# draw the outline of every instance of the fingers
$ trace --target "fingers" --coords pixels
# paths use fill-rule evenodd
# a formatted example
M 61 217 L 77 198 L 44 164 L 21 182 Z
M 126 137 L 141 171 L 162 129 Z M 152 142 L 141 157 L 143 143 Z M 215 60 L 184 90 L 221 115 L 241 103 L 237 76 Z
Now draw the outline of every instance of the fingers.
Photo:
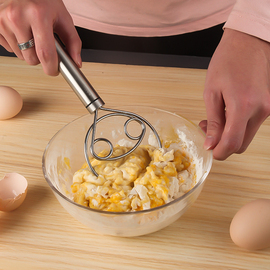
M 54 33 L 56 31 L 65 44 L 69 53 L 77 65 L 81 67 L 82 63 L 80 55 L 81 49 L 81 42 L 70 15 L 61 0 L 54 0 L 53 2 L 48 0 L 36 1 L 30 1 L 26 0 L 16 1 L 6 1 L 4 5 L 0 6 L 0 44 L 9 51 L 14 53 L 21 59 L 25 60 L 28 64 L 33 65 L 41 64 L 45 73 L 54 76 L 58 74 L 58 57 L 55 46 Z M 35 47 L 20 51 L 18 44 L 27 42 L 34 37 Z
M 65 27 L 70 28 L 66 32 L 65 29 L 58 26 L 61 30 L 57 31 L 49 28 L 48 26 L 44 32 L 39 32 L 39 27 L 37 23 L 33 28 L 34 37 L 36 46 L 36 50 L 37 56 L 39 60 L 43 67 L 44 72 L 49 75 L 54 76 L 58 75 L 59 72 L 58 67 L 58 56 L 56 51 L 54 33 L 55 31 L 59 36 L 61 40 L 62 40 L 66 47 L 68 52 L 73 59 L 76 64 L 80 67 L 82 66 L 82 62 L 80 54 L 81 50 L 81 41 L 74 26 L 70 20 L 70 24 L 65 23 Z
M 50 21 L 40 21 L 39 23 L 33 24 L 32 29 L 34 36 L 36 47 L 36 51 L 38 58 L 42 65 L 45 73 L 52 76 L 56 76 L 59 72 L 58 67 L 58 57 L 55 45 L 54 32 L 56 32 L 65 45 L 70 55 L 73 59 L 76 64 L 80 67 L 82 66 L 82 62 L 80 54 L 81 50 L 81 41 L 74 26 L 73 22 L 70 16 L 67 11 L 61 14 L 61 17 L 57 17 L 57 18 L 53 26 L 51 25 Z M 44 30 L 40 31 L 43 26 Z
M 212 58 L 207 72 L 204 96 L 207 114 L 207 125 L 204 120 L 199 124 L 206 132 L 205 149 L 213 149 L 213 157 L 222 161 L 234 153 L 243 153 L 251 142 L 263 121 L 270 115 L 270 75 L 270 70 L 269 66 L 270 52 L 269 44 L 255 37 L 230 29 L 226 29 L 220 42 Z
M 204 148 L 208 150 L 213 150 L 213 157 L 218 160 L 224 160 L 234 153 L 241 151 L 242 147 L 248 146 L 244 145 L 247 126 L 250 116 L 246 109 L 241 109 L 240 103 L 223 93 L 224 89 L 221 87 L 209 88 L 205 88 L 204 97 L 207 115 L 207 121 L 203 121 L 199 124 L 206 133 L 206 138 L 204 144 Z
M 65 45 L 68 52 L 71 57 L 78 66 L 78 67 L 82 67 L 82 63 L 81 54 L 82 43 L 78 34 L 75 28 L 74 27 L 70 27 L 70 25 L 74 25 L 71 19 L 71 17 L 68 18 L 65 19 L 67 20 L 60 19 L 60 20 L 56 28 L 55 27 L 55 32 L 58 34 L 61 39 L 61 40 Z M 68 19 L 68 24 L 67 22 Z
M 5 47 L 8 51 L 13 52 L 17 55 L 17 57 L 21 59 L 26 61 L 29 65 L 36 65 L 40 63 L 38 58 L 34 47 L 23 50 L 19 50 L 18 44 L 27 43 L 33 36 L 31 25 L 31 20 L 25 18 L 26 14 L 22 11 L 20 5 L 17 6 L 12 4 L 1 12 L 1 23 L 0 27 L 1 33 L 2 38 L 0 39 L 1 45 Z
M 245 139 L 246 130 L 247 126 L 247 119 L 246 115 L 241 115 L 241 113 L 233 110 L 231 111 L 226 113 L 226 123 L 221 137 L 220 140 L 213 150 L 213 155 L 215 159 L 220 160 L 224 160 L 234 153 L 237 153 L 241 148 Z
M 23 56 L 18 46 L 17 39 L 13 32 L 7 28 L 3 27 L 3 25 L 0 26 L 2 26 L 0 38 L 0 43 L 6 50 L 10 52 L 14 52 L 19 59 L 24 60 Z
M 4 37 L 0 34 L 0 44 L 9 52 L 13 52 L 13 51 Z
M 200 126 L 206 133 L 206 138 L 204 144 L 204 148 L 208 150 L 213 150 L 213 157 L 218 160 L 224 160 L 234 153 L 241 151 L 244 146 L 247 123 L 249 119 L 249 115 L 245 111 L 241 111 L 239 103 L 230 96 L 225 96 L 223 87 L 218 86 L 214 87 L 206 85 L 204 95 L 205 105 L 206 103 L 207 121 L 201 121 Z M 210 82 L 207 79 L 206 83 Z M 213 80 L 211 81 L 214 86 Z
M 58 70 L 58 58 L 55 46 L 54 37 L 52 28 L 47 28 L 43 30 L 45 31 L 40 32 L 39 29 L 40 29 L 40 25 L 36 24 L 33 28 L 33 34 L 35 42 L 35 48 L 36 54 L 42 66 L 44 71 L 47 75 L 54 76 L 58 75 L 59 71 Z
M 241 146 L 236 153 L 239 154 L 243 153 L 248 147 L 251 142 L 259 129 L 261 125 L 268 116 L 269 113 L 268 110 L 264 111 L 265 110 L 261 110 L 253 115 L 253 117 L 248 121 L 247 126 L 245 132 L 244 138 Z
M 36 53 L 35 46 L 24 50 L 21 50 L 20 53 L 21 53 L 23 58 L 28 64 L 32 65 L 36 65 L 40 63 Z M 33 38 L 33 35 L 30 28 L 28 31 L 20 31 L 16 33 L 17 41 L 17 45 L 20 44 L 27 42 Z
M 244 152 L 248 147 L 258 130 L 261 125 L 268 116 L 269 114 L 269 108 L 260 108 L 256 111 L 248 110 L 241 108 L 240 104 L 236 105 L 231 104 L 235 102 L 227 102 L 227 108 L 225 118 L 226 121 L 224 127 L 222 134 L 217 144 L 214 144 L 209 148 L 205 145 L 205 149 L 213 149 L 213 157 L 218 160 L 224 160 L 234 153 L 240 154 Z M 209 133 L 209 127 L 211 127 L 207 120 L 204 120 L 199 123 L 200 128 L 206 133 L 206 140 L 210 133 L 215 134 L 214 128 Z M 211 119 L 211 116 L 208 117 Z
M 255 125 L 248 123 L 244 136 L 242 143 L 242 145 L 238 148 L 240 149 L 235 150 L 235 153 L 240 154 L 241 154 L 246 151 L 246 150 L 250 144 L 258 130 L 260 126 L 256 123 Z
M 234 153 L 243 153 L 249 145 L 257 130 L 252 127 L 248 128 L 251 130 L 248 130 L 246 125 L 244 121 L 238 123 L 228 117 L 223 131 L 220 137 L 213 134 L 218 133 L 218 125 L 212 125 L 207 123 L 209 122 L 205 120 L 201 121 L 199 125 L 206 134 L 206 138 L 204 146 L 205 150 L 213 150 L 213 157 L 217 160 L 224 160 Z M 219 137 L 221 138 L 216 142 L 216 139 Z M 215 127 L 217 127 L 217 131 L 215 131 Z M 209 132 L 209 128 L 212 130 Z M 211 133 L 212 135 L 208 135 Z M 209 148 L 209 144 L 211 145 Z
M 1 11 L 1 20 L 0 27 L 2 39 L 1 38 L 1 43 L 7 50 L 12 51 L 21 59 L 25 60 L 31 64 L 31 60 L 28 60 L 29 56 L 33 54 L 28 52 L 23 52 L 18 48 L 18 43 L 22 43 L 26 42 L 32 38 L 31 28 L 28 21 L 24 19 L 23 13 L 18 6 L 16 6 L 11 3 L 7 8 Z M 35 60 L 33 64 L 37 64 Z
M 55 46 L 54 35 L 53 36 L 54 28 L 54 24 L 57 17 L 59 13 L 53 14 L 55 13 L 47 14 L 49 7 L 44 4 L 42 5 L 33 6 L 28 12 L 28 16 L 32 18 L 30 20 L 31 30 L 35 43 L 35 53 L 38 60 L 41 64 L 45 73 L 51 76 L 55 76 L 59 74 L 58 67 L 58 58 Z M 31 53 L 30 50 L 27 50 L 29 54 Z

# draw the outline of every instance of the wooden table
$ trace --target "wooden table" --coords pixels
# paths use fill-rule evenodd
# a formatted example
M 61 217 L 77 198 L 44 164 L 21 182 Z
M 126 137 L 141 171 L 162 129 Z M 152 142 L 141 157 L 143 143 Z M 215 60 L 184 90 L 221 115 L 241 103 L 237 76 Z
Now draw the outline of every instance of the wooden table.
M 10 270 L 73 269 L 163 269 L 270 269 L 270 249 L 254 252 L 245 251 L 234 245 L 229 236 L 229 225 L 234 215 L 241 206 L 256 198 L 270 198 L 270 139 L 270 119 L 265 121 L 247 151 L 241 155 L 235 155 L 222 162 L 214 161 L 212 169 L 201 194 L 193 206 L 177 221 L 165 229 L 150 235 L 132 238 L 121 238 L 101 235 L 81 224 L 67 213 L 58 202 L 44 179 L 41 166 L 42 153 L 51 137 L 66 124 L 87 112 L 73 92 L 61 76 L 49 77 L 43 73 L 41 66 L 32 67 L 15 58 L 0 57 L 0 85 L 12 86 L 20 93 L 24 101 L 23 109 L 15 118 L 0 122 L 0 179 L 7 173 L 15 171 L 25 176 L 29 183 L 28 194 L 22 206 L 13 212 L 0 212 L 0 269 Z M 139 104 L 148 105 L 177 113 L 197 123 L 206 116 L 202 95 L 206 70 L 118 65 L 108 64 L 84 63 L 83 71 L 109 107 Z

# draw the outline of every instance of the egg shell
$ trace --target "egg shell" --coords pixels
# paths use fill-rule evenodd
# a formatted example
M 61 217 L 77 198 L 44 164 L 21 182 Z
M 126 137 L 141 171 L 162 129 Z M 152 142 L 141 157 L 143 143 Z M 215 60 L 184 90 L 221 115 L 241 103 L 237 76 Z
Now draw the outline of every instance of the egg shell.
M 230 227 L 230 235 L 233 242 L 238 246 L 248 250 L 257 250 L 266 248 L 270 247 L 270 199 L 258 199 L 244 205 L 236 214 L 232 220 Z
M 10 87 L 6 86 L 0 86 L 0 120 L 5 120 L 13 117 L 18 114 L 21 110 L 23 105 L 23 100 L 19 93 L 14 89 Z
M 3 179 L 0 180 L 0 211 L 4 211 L 7 212 L 12 211 L 19 207 L 23 202 L 26 196 L 27 192 L 28 183 L 26 179 L 21 175 L 17 173 L 13 172 L 14 173 L 9 173 L 5 175 Z

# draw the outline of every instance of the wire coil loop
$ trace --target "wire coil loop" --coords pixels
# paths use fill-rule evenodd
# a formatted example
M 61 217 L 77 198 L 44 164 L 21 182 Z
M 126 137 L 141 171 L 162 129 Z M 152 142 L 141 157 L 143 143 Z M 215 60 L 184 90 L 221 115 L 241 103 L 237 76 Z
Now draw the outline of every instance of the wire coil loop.
M 153 126 L 145 119 L 143 117 L 132 112 L 123 111 L 114 109 L 108 109 L 101 106 L 100 110 L 109 111 L 111 112 L 98 118 L 98 109 L 94 113 L 94 119 L 93 123 L 88 130 L 85 138 L 84 149 L 85 157 L 88 165 L 92 172 L 98 177 L 98 173 L 95 170 L 91 164 L 89 157 L 88 151 L 89 149 L 90 153 L 95 159 L 103 161 L 111 161 L 119 159 L 125 157 L 134 151 L 141 143 L 145 135 L 146 131 L 146 126 L 148 126 L 152 131 L 157 139 L 158 145 L 161 149 L 161 141 L 157 132 Z M 121 116 L 129 118 L 124 125 L 124 130 L 125 134 L 129 139 L 138 141 L 135 144 L 130 150 L 125 153 L 121 155 L 112 157 L 113 151 L 113 145 L 109 139 L 103 138 L 95 138 L 96 134 L 96 125 L 101 121 L 109 117 L 113 117 L 116 116 Z M 107 155 L 102 157 L 98 155 L 95 151 L 94 147 L 96 143 L 101 141 L 106 142 L 110 149 Z M 132 136 L 128 131 L 128 126 L 133 120 L 140 124 L 141 128 L 141 133 L 137 136 Z M 88 145 L 90 141 L 90 146 Z

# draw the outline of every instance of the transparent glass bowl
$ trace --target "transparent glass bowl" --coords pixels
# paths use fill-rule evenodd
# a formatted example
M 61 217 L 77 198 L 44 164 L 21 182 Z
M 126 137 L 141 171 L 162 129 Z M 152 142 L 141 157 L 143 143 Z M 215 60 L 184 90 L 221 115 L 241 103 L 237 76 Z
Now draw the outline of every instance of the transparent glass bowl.
M 82 223 L 94 230 L 106 235 L 111 235 L 129 237 L 148 234 L 159 230 L 169 225 L 178 219 L 194 202 L 201 192 L 206 178 L 210 171 L 212 164 L 212 152 L 204 150 L 203 147 L 205 136 L 199 127 L 187 120 L 175 114 L 154 108 L 138 106 L 128 106 L 120 109 L 137 113 L 149 121 L 157 130 L 162 139 L 175 136 L 175 129 L 186 142 L 185 145 L 188 152 L 191 151 L 199 161 L 197 176 L 197 183 L 189 192 L 169 203 L 152 209 L 135 212 L 108 212 L 92 209 L 78 204 L 72 201 L 72 194 L 71 189 L 73 174 L 82 167 L 85 162 L 84 149 L 84 142 L 86 134 L 93 121 L 93 116 L 89 114 L 79 118 L 68 124 L 57 133 L 50 141 L 45 149 L 42 161 L 43 172 L 46 180 L 56 197 L 65 210 Z M 125 138 L 123 128 L 125 117 L 123 121 L 120 117 L 113 117 L 106 121 L 99 121 L 97 131 L 97 137 L 101 136 L 110 139 L 113 144 L 117 143 L 120 139 Z M 142 144 L 148 144 L 149 132 L 149 128 Z M 130 133 L 135 132 L 131 125 Z M 103 114 L 100 110 L 99 117 Z

